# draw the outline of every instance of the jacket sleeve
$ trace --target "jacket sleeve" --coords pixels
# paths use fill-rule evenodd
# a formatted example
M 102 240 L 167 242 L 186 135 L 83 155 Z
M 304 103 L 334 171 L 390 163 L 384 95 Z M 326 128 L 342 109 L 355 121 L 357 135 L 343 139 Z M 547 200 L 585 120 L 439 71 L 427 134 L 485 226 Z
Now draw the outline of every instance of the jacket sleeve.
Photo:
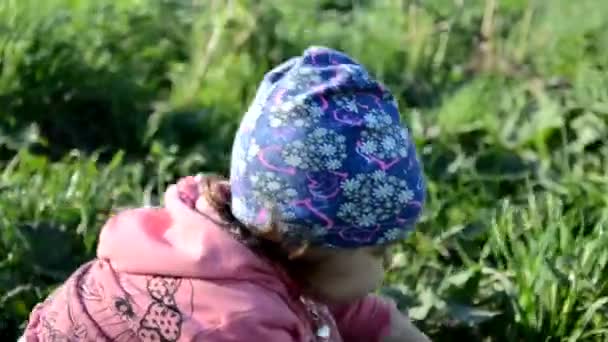
M 391 320 L 391 313 L 395 304 L 378 296 L 370 295 L 347 305 L 335 305 L 330 308 L 333 314 L 343 339 L 347 341 L 355 340 L 360 341 L 377 342 L 381 341 L 390 334 Z
M 259 312 L 253 312 L 249 313 L 242 313 L 226 322 L 215 329 L 206 332 L 196 336 L 192 341 L 201 342 L 235 342 L 250 341 L 273 342 L 304 342 L 305 338 L 296 325 L 290 324 L 281 317 L 273 315 L 267 315 L 261 316 Z

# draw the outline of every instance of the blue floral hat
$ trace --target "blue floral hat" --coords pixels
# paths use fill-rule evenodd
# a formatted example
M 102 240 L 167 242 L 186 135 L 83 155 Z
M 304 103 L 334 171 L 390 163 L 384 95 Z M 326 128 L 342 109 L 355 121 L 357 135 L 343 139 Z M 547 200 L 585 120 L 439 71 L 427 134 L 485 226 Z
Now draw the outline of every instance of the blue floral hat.
M 272 213 L 278 213 L 285 238 L 294 242 L 308 241 L 313 246 L 352 248 L 388 243 L 404 238 L 419 218 L 425 197 L 425 182 L 413 143 L 406 128 L 401 126 L 399 112 L 394 98 L 388 90 L 369 75 L 365 68 L 344 53 L 323 47 L 309 47 L 301 57 L 293 58 L 275 68 L 266 75 L 251 106 L 243 119 L 236 136 L 233 148 L 231 170 L 232 211 L 236 218 L 253 229 L 260 229 L 268 225 Z

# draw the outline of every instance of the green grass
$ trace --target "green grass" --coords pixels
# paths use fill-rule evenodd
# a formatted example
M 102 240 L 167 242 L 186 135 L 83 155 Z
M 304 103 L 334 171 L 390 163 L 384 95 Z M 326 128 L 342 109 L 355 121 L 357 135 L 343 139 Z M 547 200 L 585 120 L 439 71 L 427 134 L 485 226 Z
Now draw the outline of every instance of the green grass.
M 42 299 L 80 263 L 94 256 L 97 232 L 108 215 L 117 208 L 158 203 L 158 194 L 177 177 L 201 171 L 227 172 L 232 135 L 266 70 L 314 43 L 341 49 L 358 58 L 399 97 L 404 120 L 412 130 L 429 180 L 429 204 L 418 231 L 397 251 L 385 290 L 436 340 L 507 341 L 604 341 L 608 339 L 608 39 L 608 2 L 599 0 L 507 1 L 299 0 L 163 1 L 8 0 L 0 2 L 0 285 L 0 335 L 13 341 L 33 305 Z

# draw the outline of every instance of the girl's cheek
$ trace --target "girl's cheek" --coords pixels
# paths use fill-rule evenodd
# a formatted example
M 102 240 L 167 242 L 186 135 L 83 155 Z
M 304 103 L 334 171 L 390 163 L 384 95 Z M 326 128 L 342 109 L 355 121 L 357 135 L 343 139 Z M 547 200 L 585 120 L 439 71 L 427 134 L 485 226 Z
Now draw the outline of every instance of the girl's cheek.
M 368 290 L 373 291 L 383 283 L 385 270 L 384 265 L 384 258 L 380 257 L 374 257 L 369 260 L 368 266 L 360 271 L 360 275 L 365 279 L 367 279 L 368 285 Z
M 377 286 L 383 285 L 382 284 L 385 277 L 385 270 L 387 269 L 385 260 L 383 257 L 383 259 L 379 261 L 376 268 L 377 272 Z

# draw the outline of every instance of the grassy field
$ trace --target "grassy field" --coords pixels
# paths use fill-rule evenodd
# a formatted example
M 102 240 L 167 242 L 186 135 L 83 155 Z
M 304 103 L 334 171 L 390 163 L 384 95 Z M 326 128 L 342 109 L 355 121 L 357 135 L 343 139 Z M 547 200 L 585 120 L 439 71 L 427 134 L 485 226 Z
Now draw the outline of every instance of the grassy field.
M 423 0 L 264 0 L 200 1 L 158 0 L 2 0 L 0 10 L 0 337 L 14 341 L 30 309 L 82 262 L 93 257 L 99 226 L 115 208 L 157 203 L 158 195 L 176 177 L 202 171 L 227 172 L 232 135 L 265 71 L 314 43 L 344 50 L 361 61 L 399 97 L 403 117 L 416 140 L 429 180 L 429 206 L 417 232 L 397 253 L 384 292 L 396 298 L 424 330 L 439 341 L 608 341 L 608 16 L 608 1 L 600 0 Z

